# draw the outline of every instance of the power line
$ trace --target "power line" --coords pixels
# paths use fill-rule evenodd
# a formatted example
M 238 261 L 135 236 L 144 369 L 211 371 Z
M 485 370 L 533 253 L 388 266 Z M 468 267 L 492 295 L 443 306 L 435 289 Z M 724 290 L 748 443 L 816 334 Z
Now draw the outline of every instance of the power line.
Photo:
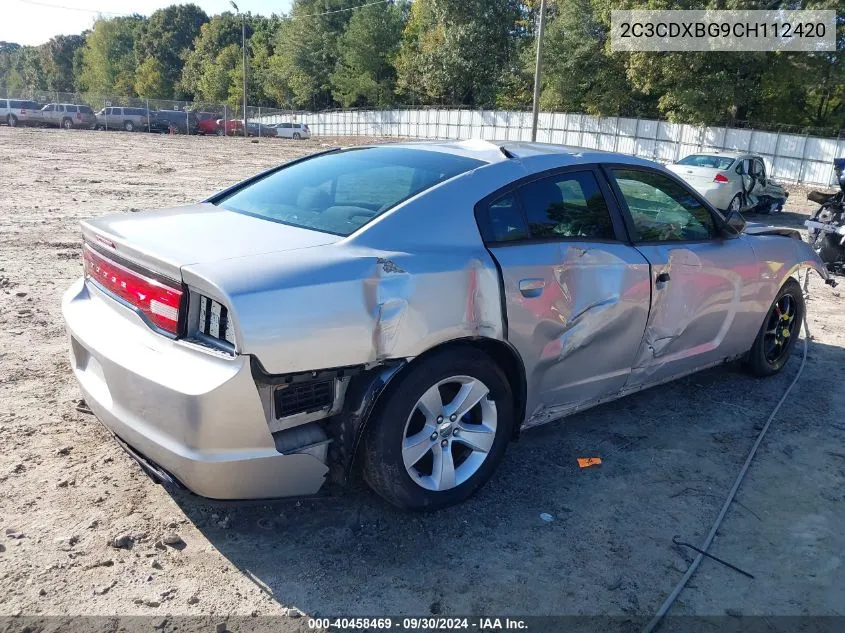
M 36 0 L 18 0 L 18 2 L 31 5 L 59 9 L 69 10 L 82 12 L 118 16 L 123 16 L 130 15 L 132 14 L 114 12 L 95 9 L 88 9 L 80 7 L 72 7 L 66 6 L 43 2 Z
M 73 7 L 44 2 L 37 0 L 16 0 L 19 2 L 26 4 L 51 8 L 98 14 L 117 16 L 125 16 L 132 15 L 132 13 L 121 13 L 95 9 L 90 9 L 79 7 Z M 305 18 L 319 17 L 327 15 L 352 11 L 366 7 L 380 4 L 391 3 L 395 0 L 375 0 L 375 1 L 352 7 L 311 14 L 299 15 L 281 16 L 281 20 L 293 20 Z

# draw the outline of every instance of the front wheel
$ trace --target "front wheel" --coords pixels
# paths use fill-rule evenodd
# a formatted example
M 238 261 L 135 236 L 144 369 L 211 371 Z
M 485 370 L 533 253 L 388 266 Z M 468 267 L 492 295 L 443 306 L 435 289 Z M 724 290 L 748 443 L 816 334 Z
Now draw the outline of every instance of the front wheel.
M 300 140 L 301 138 L 301 137 L 300 133 L 296 132 L 298 133 L 294 133 L 292 137 L 295 140 Z
M 127 132 L 133 132 L 134 130 L 134 126 L 132 122 L 127 120 L 124 124 L 124 130 Z
M 762 377 L 772 375 L 780 371 L 788 360 L 797 342 L 806 309 L 803 294 L 797 281 L 790 279 L 782 287 L 769 310 L 753 345 L 746 358 L 746 365 L 753 375 Z
M 434 510 L 458 503 L 468 498 L 488 480 L 502 458 L 515 423 L 512 391 L 505 375 L 489 356 L 474 348 L 462 347 L 438 352 L 407 369 L 401 378 L 401 383 L 389 392 L 365 431 L 362 449 L 364 478 L 373 490 L 389 502 L 403 509 Z
M 64 118 L 61 123 L 61 127 L 65 129 L 72 129 L 73 125 L 72 119 L 68 118 Z
M 18 120 L 16 116 L 10 114 L 10 115 L 7 116 L 7 124 L 11 127 L 16 127 L 18 123 Z

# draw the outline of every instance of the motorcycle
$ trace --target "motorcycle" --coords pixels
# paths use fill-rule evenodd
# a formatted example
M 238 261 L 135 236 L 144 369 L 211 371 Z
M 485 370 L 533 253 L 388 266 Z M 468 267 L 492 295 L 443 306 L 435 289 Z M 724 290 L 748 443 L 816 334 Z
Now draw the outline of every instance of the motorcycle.
M 834 159 L 834 168 L 840 191 L 833 193 L 828 193 L 813 191 L 808 194 L 807 199 L 821 205 L 817 211 L 805 222 L 809 235 L 809 242 L 830 271 L 839 275 L 845 275 L 845 157 Z

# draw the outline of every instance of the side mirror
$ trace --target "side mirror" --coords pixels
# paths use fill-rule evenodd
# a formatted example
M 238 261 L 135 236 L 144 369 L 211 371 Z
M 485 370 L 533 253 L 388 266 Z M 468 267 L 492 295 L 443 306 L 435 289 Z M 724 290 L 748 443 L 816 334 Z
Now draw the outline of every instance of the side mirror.
M 732 232 L 738 235 L 742 233 L 746 225 L 746 222 L 743 216 L 737 211 L 729 211 L 726 217 L 726 225 Z

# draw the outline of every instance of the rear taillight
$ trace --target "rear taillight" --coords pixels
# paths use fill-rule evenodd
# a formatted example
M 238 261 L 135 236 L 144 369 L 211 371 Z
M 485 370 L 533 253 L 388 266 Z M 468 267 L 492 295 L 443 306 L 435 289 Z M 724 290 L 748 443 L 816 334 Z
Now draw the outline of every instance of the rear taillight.
M 83 244 L 84 269 L 86 276 L 139 311 L 148 322 L 170 334 L 176 335 L 178 331 L 180 310 L 183 292 L 179 286 L 170 284 L 135 271 L 125 266 L 106 258 L 88 244 Z
M 721 183 L 728 183 L 729 179 L 725 175 L 721 173 L 717 173 L 717 174 L 714 179 L 714 182 Z

